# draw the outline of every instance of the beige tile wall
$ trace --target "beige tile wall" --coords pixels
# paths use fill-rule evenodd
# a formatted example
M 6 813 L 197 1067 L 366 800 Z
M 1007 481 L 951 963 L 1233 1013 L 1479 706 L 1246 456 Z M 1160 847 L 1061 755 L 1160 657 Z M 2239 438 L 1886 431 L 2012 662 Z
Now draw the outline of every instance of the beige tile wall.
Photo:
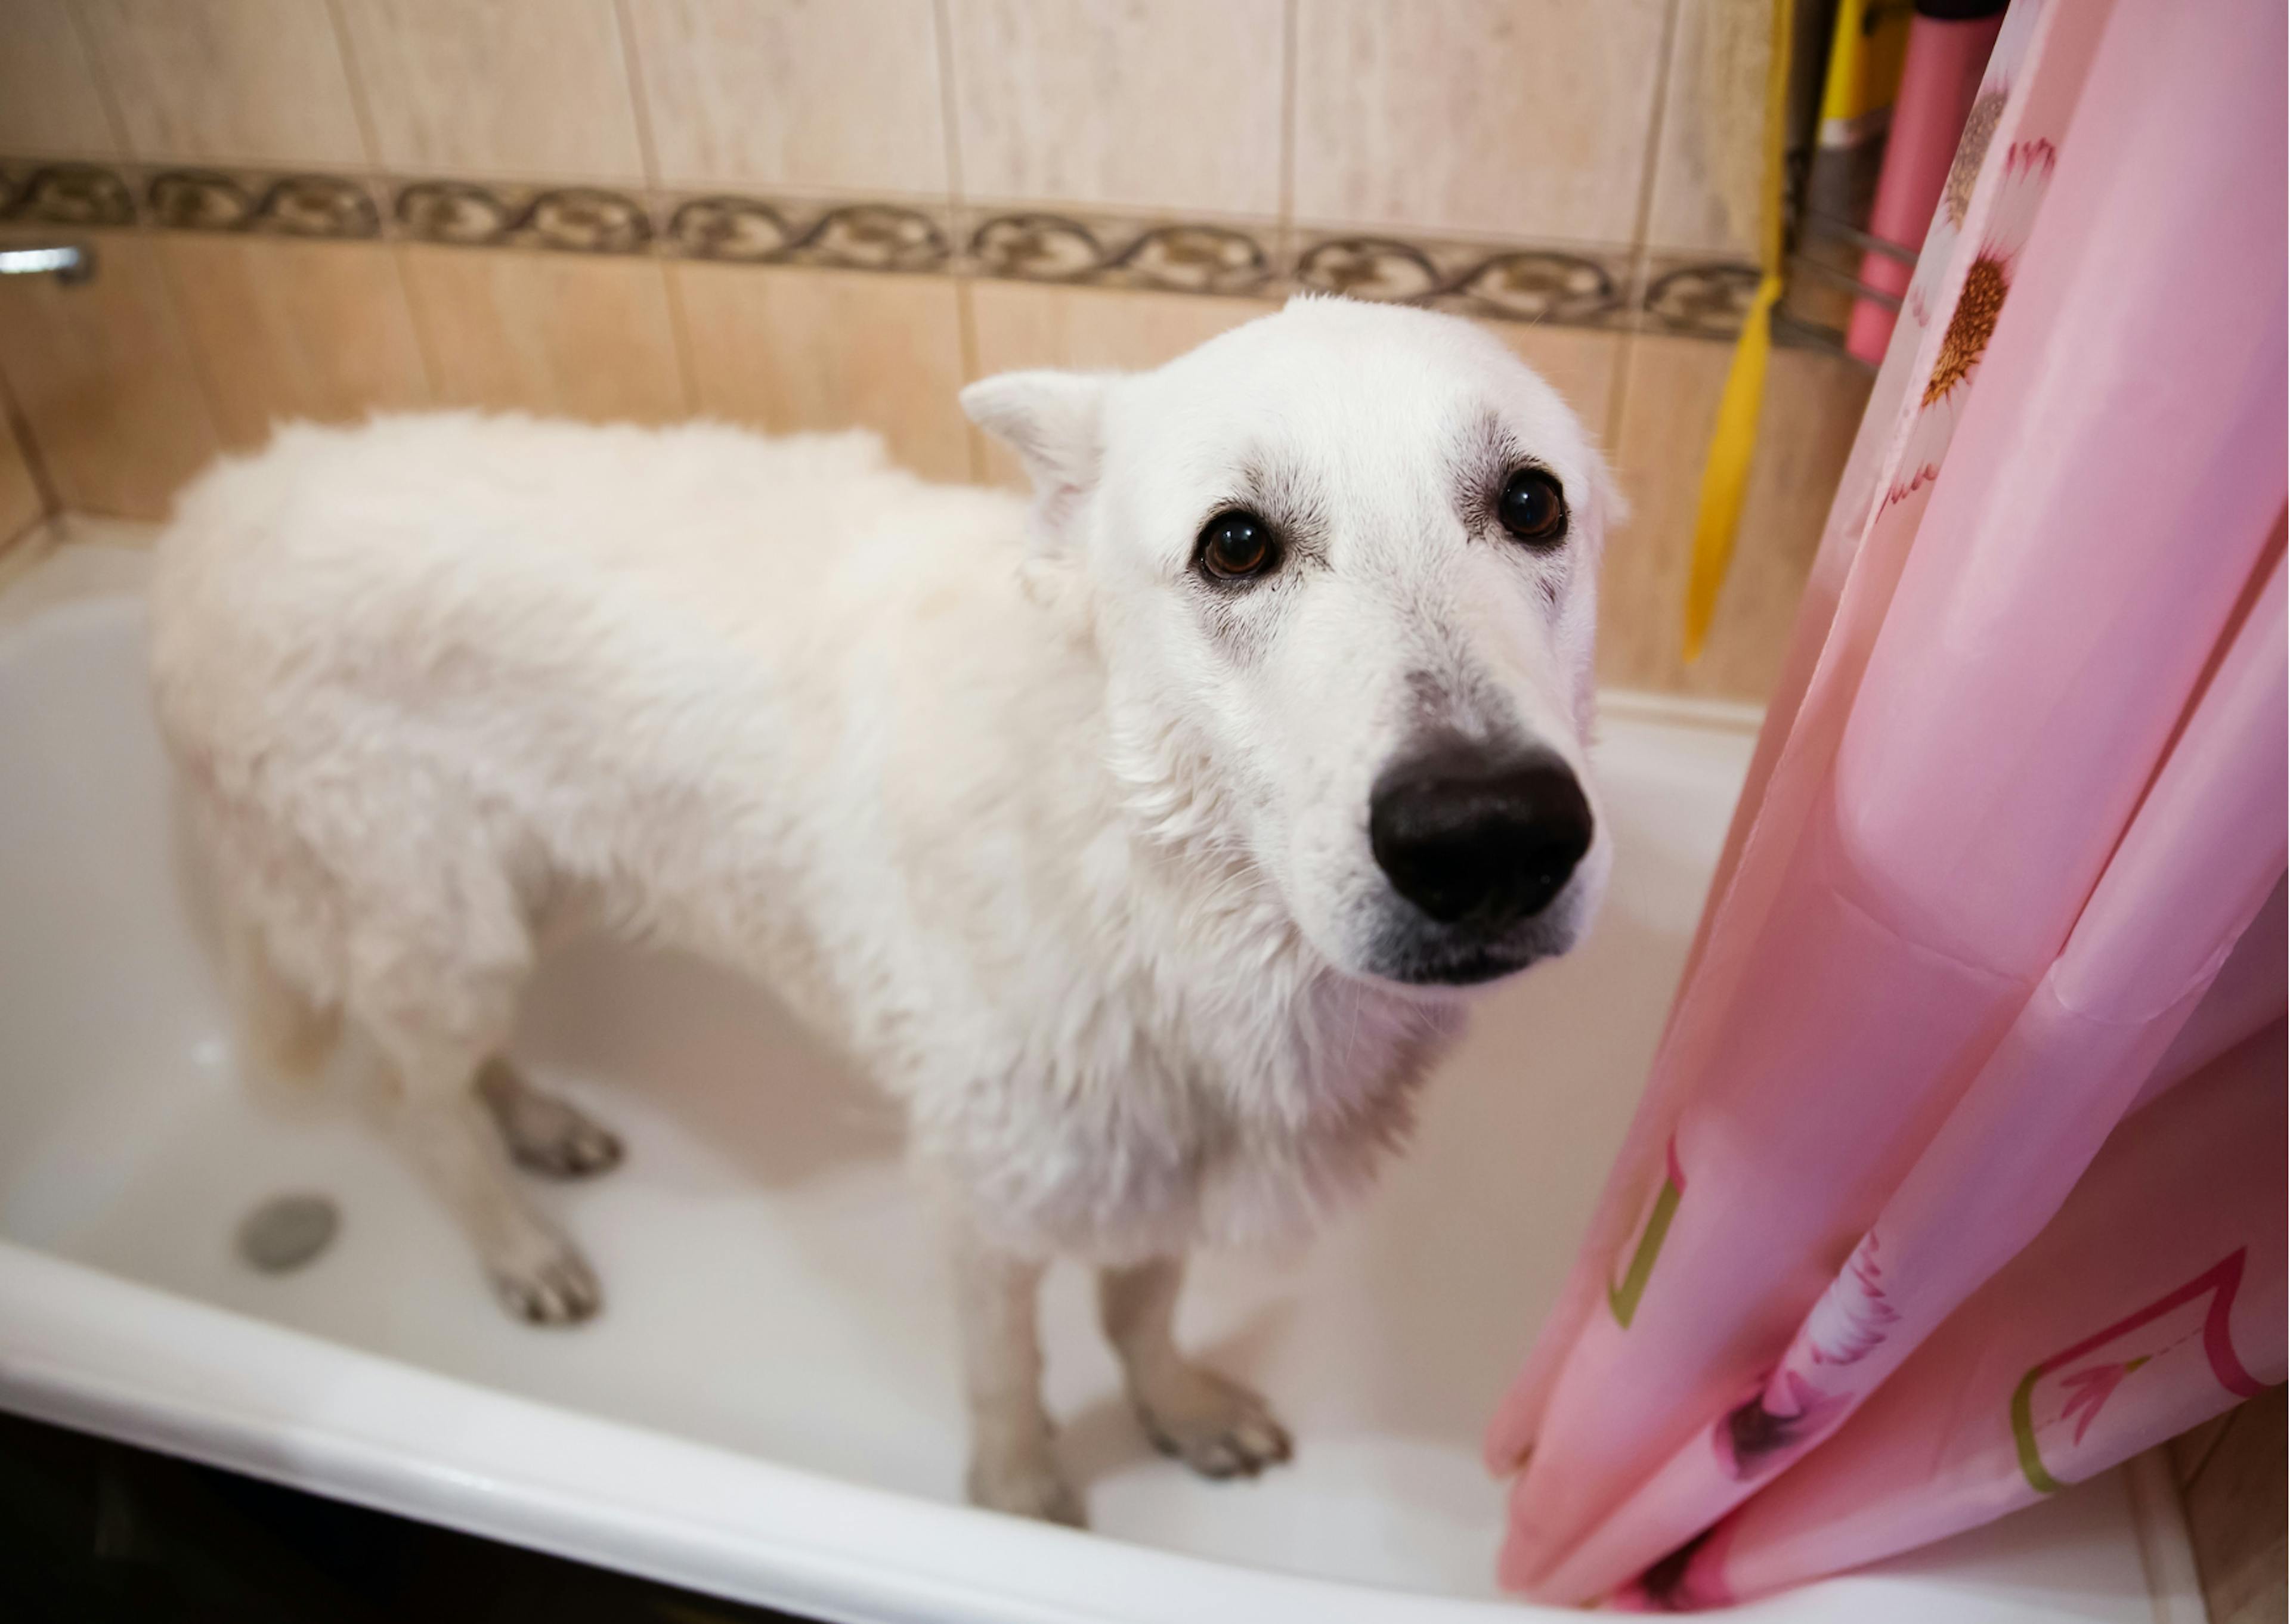
M 629 35 L 661 183 L 675 187 L 751 187 L 773 190 L 939 198 L 952 188 L 934 0 L 839 0 L 832 5 L 787 4 L 782 0 L 625 0 Z
M 163 515 L 175 490 L 218 452 L 221 444 L 167 279 L 157 236 L 130 231 L 83 233 L 97 253 L 100 273 L 87 285 L 66 288 L 45 277 L 0 278 L 0 372 L 23 414 L 59 499 L 66 508 L 132 516 Z
M 930 477 L 966 481 L 973 472 L 967 426 L 955 398 L 964 382 L 962 289 L 944 276 L 678 263 L 671 273 L 685 321 L 693 335 L 690 373 L 699 412 L 775 432 L 837 429 L 860 423 L 879 430 L 898 460 Z
M 1727 348 L 1696 340 L 1642 334 L 1632 338 L 1622 377 L 1611 455 L 1634 513 L 1611 541 L 1602 580 L 1601 678 L 1608 684 L 1718 697 L 1760 697 L 1771 690 L 1786 652 L 1788 629 L 1871 381 L 1842 361 L 1805 351 L 1778 350 L 1772 358 L 1758 440 L 1734 559 L 1701 659 L 1690 668 L 1683 662 L 1679 635 L 1702 466 L 1731 357 Z
M 276 163 L 317 167 L 353 167 L 365 159 L 342 47 L 325 6 L 305 0 L 73 0 L 91 38 L 129 150 L 133 156 L 220 163 Z
M 2179 1483 L 2207 1612 L 2213 1624 L 2278 1624 L 2290 1611 L 2290 1538 L 2286 1538 L 2286 1389 L 2279 1385 L 2172 1442 L 2169 1452 Z
M 1770 59 L 1770 0 L 1697 0 L 1678 7 L 1670 45 L 1643 237 L 1654 251 L 1724 252 L 1754 258 L 1758 237 L 1765 81 Z
M 411 310 L 391 248 L 366 244 L 272 242 L 183 232 L 157 239 L 183 328 L 221 441 L 236 450 L 261 445 L 276 420 L 295 418 L 343 420 L 372 410 L 414 409 L 433 402 Z
M 440 404 L 566 414 L 594 420 L 670 421 L 688 414 L 689 404 L 664 273 L 659 263 L 641 259 L 597 259 L 517 251 L 473 252 L 450 247 L 409 246 L 397 250 L 424 345 L 436 398 Z
M 1552 385 L 1612 453 L 1613 443 L 1611 420 L 1627 339 L 1623 334 L 1560 326 L 1509 323 L 1489 323 L 1488 329 Z
M 1657 95 L 1669 0 L 1299 0 L 1294 212 L 1302 221 L 1414 228 L 1588 243 L 1625 244 L 1635 237 Z
M 949 0 L 952 97 L 965 194 L 973 199 L 1175 210 L 1203 215 L 1275 216 L 1280 206 L 1284 104 L 1281 82 L 1285 0 L 1157 0 L 1149 5 L 1115 0 Z
M 28 532 L 44 515 L 45 504 L 25 445 L 20 441 L 5 412 L 0 411 L 0 552 L 4 552 Z
M 74 0 L 0 0 L 0 149 L 26 155 L 104 158 L 124 155 L 124 148 L 99 91 L 90 43 L 81 20 L 74 16 Z
M 621 182 L 642 181 L 646 171 L 615 0 L 333 0 L 345 29 L 345 47 L 356 66 L 376 163 L 396 172 Z
M 1743 254 L 1753 239 L 1765 0 L 0 0 L 0 156 L 244 167 L 617 187 L 655 204 L 717 188 L 799 198 L 909 200 L 958 233 L 985 208 L 1243 222 L 1269 244 L 1325 230 L 1586 246 L 1621 256 Z M 1015 364 L 1149 365 L 1272 306 L 1264 300 L 987 279 L 380 241 L 327 242 L 150 229 L 94 233 L 104 268 L 91 287 L 0 284 L 0 367 L 60 500 L 95 512 L 158 517 L 180 482 L 221 448 L 256 444 L 281 418 L 351 419 L 369 410 L 458 404 L 663 422 L 699 412 L 779 430 L 873 426 L 903 460 L 935 477 L 1010 480 L 1015 470 L 963 421 L 953 396 L 963 380 Z M 1551 379 L 1608 444 L 1639 516 L 1613 544 L 1603 671 L 1615 684 L 1754 698 L 1767 688 L 1865 385 L 1848 368 L 1799 352 L 1781 356 L 1737 565 L 1707 656 L 1689 671 L 1676 653 L 1688 531 L 1726 346 L 1622 330 L 1490 322 L 1490 330 Z

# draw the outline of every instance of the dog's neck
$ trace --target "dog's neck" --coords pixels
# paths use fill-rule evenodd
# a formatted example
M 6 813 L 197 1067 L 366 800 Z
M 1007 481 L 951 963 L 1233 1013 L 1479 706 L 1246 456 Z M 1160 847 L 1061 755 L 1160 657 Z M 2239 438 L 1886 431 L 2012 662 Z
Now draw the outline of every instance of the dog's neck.
M 1193 1208 L 1200 1236 L 1245 1243 L 1299 1236 L 1357 1197 L 1410 1130 L 1415 1085 L 1461 1026 L 1461 1008 L 1345 976 L 1307 940 L 1247 840 L 1227 774 L 1218 772 L 1205 743 L 1147 704 L 1124 704 L 1118 692 L 1108 692 L 1105 733 L 1109 790 L 1130 837 L 1139 920 L 1173 938 L 1166 959 L 1146 950 L 1157 1006 L 1181 1011 L 1199 1063 L 1181 1072 L 1197 1103 L 1187 1115 L 1200 1133 Z
M 1162 890 L 1187 926 L 1237 972 L 1235 997 L 1281 1012 L 1267 1028 L 1286 1028 L 1276 1057 L 1235 1087 L 1293 1127 L 1317 1116 L 1353 1116 L 1391 1093 L 1460 1020 L 1457 1008 L 1342 974 L 1307 938 L 1252 847 L 1227 774 L 1217 770 L 1205 742 L 1148 705 L 1128 702 L 1109 684 L 1107 695 L 1107 767 L 1117 811 L 1130 831 L 1139 880 Z

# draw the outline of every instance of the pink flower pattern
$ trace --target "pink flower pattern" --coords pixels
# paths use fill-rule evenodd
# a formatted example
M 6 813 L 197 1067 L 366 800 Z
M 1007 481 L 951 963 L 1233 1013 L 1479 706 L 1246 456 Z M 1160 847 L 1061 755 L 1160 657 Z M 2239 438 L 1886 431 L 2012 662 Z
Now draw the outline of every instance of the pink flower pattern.
M 1805 1334 L 1813 1363 L 1843 1367 L 1855 1364 L 1882 1344 L 1901 1314 L 1889 1300 L 1883 1284 L 1884 1270 L 1878 1260 L 1879 1241 L 1873 1229 L 1865 1238 L 1809 1316 Z
M 1910 428 L 1907 444 L 1886 500 L 1896 503 L 1936 477 L 2006 298 L 2056 164 L 2057 151 L 2051 140 L 2039 139 L 2012 145 L 2001 166 L 1994 205 L 1948 320 L 1940 349 Z

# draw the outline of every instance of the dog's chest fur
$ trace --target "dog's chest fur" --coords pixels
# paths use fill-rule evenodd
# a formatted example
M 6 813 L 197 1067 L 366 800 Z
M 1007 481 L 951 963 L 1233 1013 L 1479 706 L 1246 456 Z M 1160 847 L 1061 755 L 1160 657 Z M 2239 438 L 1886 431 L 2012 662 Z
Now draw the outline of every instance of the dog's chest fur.
M 976 1220 L 1007 1245 L 1074 1252 L 1110 1262 L 1166 1253 L 1193 1244 L 1293 1241 L 1365 1183 L 1379 1156 L 1405 1135 L 1415 1083 L 1453 1026 L 1446 1013 L 1343 980 L 1327 970 L 1266 903 L 1237 884 L 1222 897 L 1199 892 L 1165 852 L 1133 854 L 1147 874 L 1101 915 L 1104 927 L 1085 939 L 1049 927 L 1015 982 L 1037 989 L 1026 1001 L 979 1011 L 976 1044 L 956 1054 L 893 1046 L 877 1059 L 909 1102 L 917 1150 L 955 1174 Z
M 825 949 L 830 1024 L 872 1073 L 907 1104 L 917 1155 L 949 1177 L 978 1223 L 1013 1249 L 1075 1252 L 1107 1261 L 1170 1253 L 1199 1242 L 1250 1244 L 1298 1239 L 1332 1206 L 1355 1193 L 1407 1128 L 1414 1084 L 1461 1020 L 1456 1009 L 1339 976 L 1303 939 L 1269 884 L 1240 850 L 1222 777 L 1150 720 L 1122 725 L 1086 643 L 1045 649 L 1036 632 L 1033 680 L 999 689 L 1005 700 L 918 684 L 881 732 L 885 820 L 865 859 L 887 869 L 823 889 L 814 939 Z M 838 949 L 836 924 L 872 912 L 876 920 Z M 918 759 L 941 764 L 931 783 L 901 781 Z M 928 753 L 903 736 L 912 730 L 936 740 Z M 948 766 L 948 740 L 959 738 L 960 766 Z

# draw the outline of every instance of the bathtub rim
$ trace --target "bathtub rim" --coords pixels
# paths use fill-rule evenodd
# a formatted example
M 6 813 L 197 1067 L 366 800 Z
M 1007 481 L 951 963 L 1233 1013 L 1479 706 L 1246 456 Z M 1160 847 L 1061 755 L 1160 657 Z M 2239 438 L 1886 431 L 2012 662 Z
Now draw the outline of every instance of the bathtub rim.
M 713 1594 L 849 1624 L 1045 1624 L 1052 1620 L 1155 1621 L 1225 1617 L 1349 1624 L 1404 1617 L 1427 1624 L 1568 1617 L 1558 1610 L 1363 1585 L 1220 1562 L 850 1483 L 459 1380 L 126 1280 L 7 1241 L 0 1241 L 0 1409 L 382 1511 Z
M 133 1282 L 0 1239 L 0 1409 L 208 1464 L 339 1500 L 739 1601 L 777 1607 L 835 1624 L 1035 1624 L 1082 1620 L 1134 1624 L 1230 1618 L 1266 1624 L 1474 1624 L 1581 1617 L 1570 1610 L 1396 1589 L 1233 1564 L 857 1484 L 455 1379 Z M 1732 1611 L 1742 1624 L 1789 1624 L 1843 1617 L 1882 1624 L 1926 1620 L 1937 1598 L 1931 1579 L 1877 1572 L 1837 1578 Z M 1971 1603 L 1978 1582 L 1944 1592 Z

